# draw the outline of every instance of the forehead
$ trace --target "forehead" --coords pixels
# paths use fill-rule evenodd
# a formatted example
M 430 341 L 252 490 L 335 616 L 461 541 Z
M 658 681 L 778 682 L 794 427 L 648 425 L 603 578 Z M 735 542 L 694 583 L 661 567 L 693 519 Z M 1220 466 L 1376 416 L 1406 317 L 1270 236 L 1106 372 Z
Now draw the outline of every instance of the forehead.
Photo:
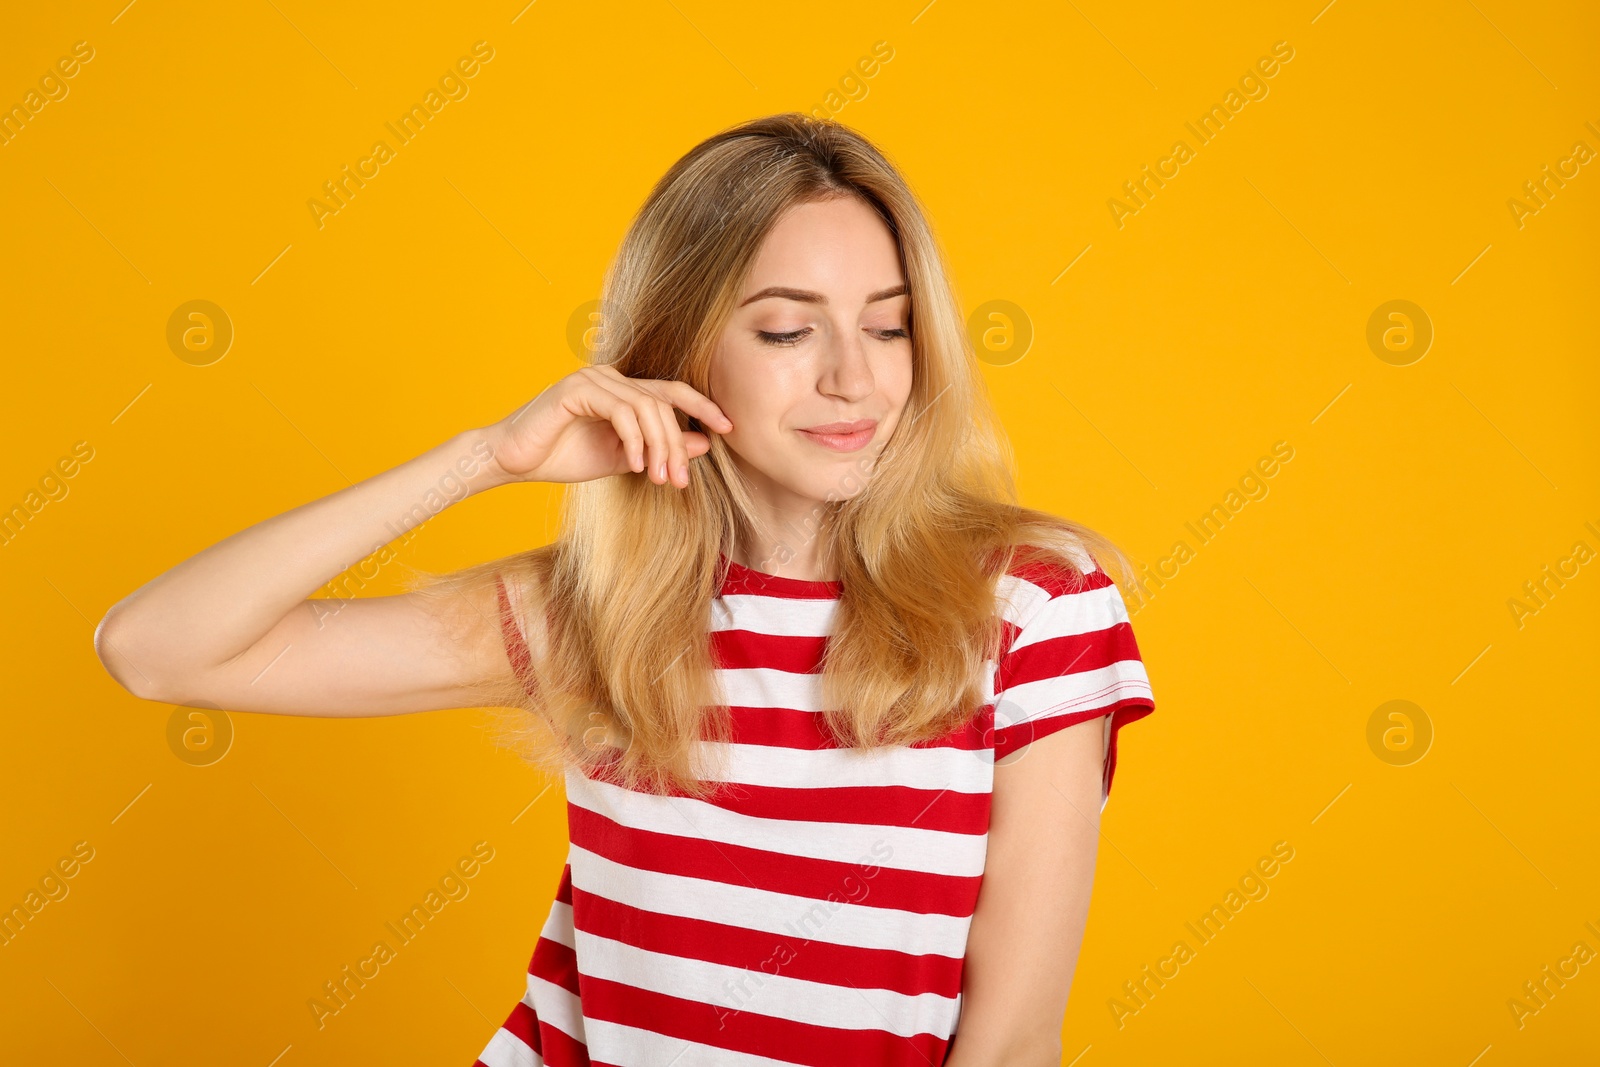
M 891 230 L 874 208 L 856 196 L 798 204 L 784 211 L 765 238 L 743 287 L 742 300 L 767 287 L 778 286 L 815 291 L 836 299 L 861 300 L 867 294 L 904 281 L 899 249 Z

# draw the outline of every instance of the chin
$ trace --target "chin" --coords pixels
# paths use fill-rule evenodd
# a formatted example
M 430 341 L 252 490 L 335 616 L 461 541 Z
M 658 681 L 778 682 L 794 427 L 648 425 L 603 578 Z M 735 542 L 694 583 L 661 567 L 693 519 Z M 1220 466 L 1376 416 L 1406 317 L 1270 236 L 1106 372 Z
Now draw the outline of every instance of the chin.
M 865 490 L 868 478 L 854 462 L 841 462 L 828 472 L 815 471 L 798 486 L 796 491 L 811 499 L 821 502 L 834 502 L 853 498 Z
M 800 498 L 814 501 L 819 505 L 853 498 L 865 490 L 876 457 L 864 450 L 853 454 L 841 454 L 830 460 L 819 461 L 817 455 L 783 456 L 781 462 L 771 462 L 779 457 L 769 456 L 766 463 L 758 463 L 745 456 L 739 457 L 747 473 Z

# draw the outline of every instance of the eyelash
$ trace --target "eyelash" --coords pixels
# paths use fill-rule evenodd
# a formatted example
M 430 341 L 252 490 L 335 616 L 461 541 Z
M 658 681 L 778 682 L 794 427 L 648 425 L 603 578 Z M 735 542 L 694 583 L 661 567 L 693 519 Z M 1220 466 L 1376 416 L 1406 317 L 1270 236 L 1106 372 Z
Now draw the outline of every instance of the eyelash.
M 810 327 L 802 330 L 779 334 L 765 331 L 756 331 L 758 338 L 765 344 L 775 347 L 791 347 L 803 339 L 806 334 L 810 332 Z M 903 338 L 910 338 L 907 328 L 894 328 L 896 329 L 873 331 L 878 334 L 880 340 L 888 341 Z

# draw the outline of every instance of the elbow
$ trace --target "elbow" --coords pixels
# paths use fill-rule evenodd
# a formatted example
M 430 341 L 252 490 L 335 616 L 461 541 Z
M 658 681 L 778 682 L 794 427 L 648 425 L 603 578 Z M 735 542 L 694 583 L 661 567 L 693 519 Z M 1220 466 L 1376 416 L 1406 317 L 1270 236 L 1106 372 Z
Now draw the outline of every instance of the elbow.
M 1061 1038 L 1058 1034 L 1054 1040 L 1014 1041 L 984 1049 L 969 1044 L 964 1049 L 958 1032 L 957 1039 L 950 1049 L 950 1057 L 946 1060 L 947 1067 L 1061 1067 Z
M 159 702 L 168 702 L 166 689 L 161 683 L 151 657 L 137 655 L 136 636 L 131 630 L 127 620 L 114 608 L 101 619 L 94 632 L 93 643 L 96 655 L 112 679 L 130 693 L 140 699 Z
M 1019 1037 L 993 1049 L 990 1057 L 977 1057 L 961 1060 L 961 1067 L 1059 1067 L 1063 1058 L 1063 1046 L 1058 1034 L 1030 1039 Z
M 1009 1048 L 1002 1062 L 1010 1067 L 1059 1067 L 1063 1060 L 1063 1047 L 1060 1032 L 1038 1035 L 1035 1039 L 1019 1041 Z
M 1063 1057 L 1063 1045 L 1060 1033 L 1050 1028 L 1042 1028 L 1036 1031 L 1012 1030 L 1001 1037 L 968 1029 L 963 1042 L 963 1028 L 958 1028 L 947 1064 L 951 1067 L 1059 1067 Z

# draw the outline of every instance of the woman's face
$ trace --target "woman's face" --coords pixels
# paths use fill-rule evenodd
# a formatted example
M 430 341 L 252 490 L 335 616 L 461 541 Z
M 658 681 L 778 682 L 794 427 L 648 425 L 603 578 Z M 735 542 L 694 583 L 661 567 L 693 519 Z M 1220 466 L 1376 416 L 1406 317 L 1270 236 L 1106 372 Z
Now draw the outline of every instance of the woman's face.
M 872 207 L 854 196 L 793 206 L 779 220 L 763 242 L 737 306 L 723 332 L 710 369 L 710 394 L 735 427 L 722 436 L 756 490 L 781 509 L 852 497 L 862 490 L 879 454 L 893 434 L 909 397 L 913 377 L 909 300 L 896 242 L 886 224 Z

